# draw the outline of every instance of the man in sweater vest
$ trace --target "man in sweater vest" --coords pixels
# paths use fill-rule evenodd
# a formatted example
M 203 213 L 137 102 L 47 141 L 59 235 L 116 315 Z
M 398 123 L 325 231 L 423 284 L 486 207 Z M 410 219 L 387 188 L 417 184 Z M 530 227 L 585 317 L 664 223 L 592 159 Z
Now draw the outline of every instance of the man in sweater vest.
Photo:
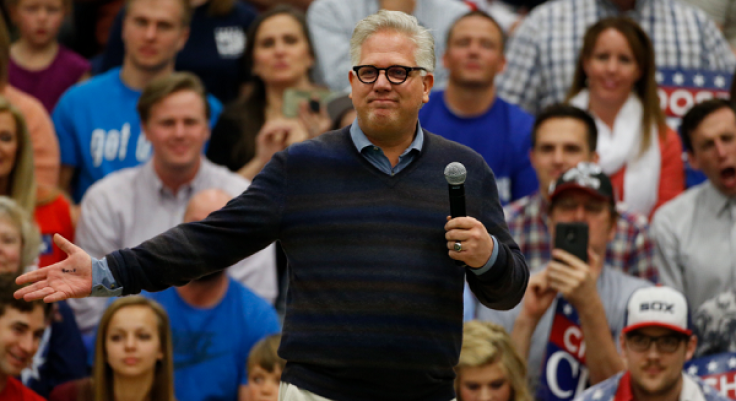
M 70 255 L 65 261 L 20 278 L 19 282 L 36 282 L 15 296 L 50 301 L 71 297 L 125 295 L 180 285 L 229 265 L 279 239 L 289 262 L 289 290 L 279 355 L 288 361 L 281 378 L 281 400 L 405 400 L 448 401 L 454 398 L 454 366 L 458 360 L 462 334 L 463 292 L 465 278 L 479 301 L 490 308 L 511 309 L 522 298 L 528 279 L 528 267 L 505 225 L 494 176 L 482 157 L 468 148 L 422 130 L 417 115 L 433 84 L 434 51 L 432 35 L 411 16 L 396 11 L 380 11 L 357 24 L 351 43 L 353 69 L 349 74 L 357 119 L 350 127 L 327 133 L 278 152 L 253 181 L 248 190 L 202 221 L 180 225 L 134 248 L 115 251 L 98 261 L 61 237 L 55 238 Z M 442 173 L 449 162 L 463 162 L 467 171 L 465 186 L 467 217 L 449 218 L 448 186 Z

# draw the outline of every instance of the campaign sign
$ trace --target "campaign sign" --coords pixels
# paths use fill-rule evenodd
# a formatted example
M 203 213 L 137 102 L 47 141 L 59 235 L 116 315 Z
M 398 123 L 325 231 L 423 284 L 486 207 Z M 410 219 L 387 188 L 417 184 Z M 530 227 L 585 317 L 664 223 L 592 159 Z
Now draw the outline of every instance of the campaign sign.
M 537 395 L 537 400 L 554 401 L 569 401 L 580 395 L 588 386 L 588 370 L 585 364 L 585 343 L 577 312 L 564 298 L 557 296 L 555 312 L 540 379 L 540 383 Z
M 732 79 L 732 71 L 683 70 L 679 69 L 660 69 L 654 74 L 659 88 L 658 93 L 661 107 L 664 111 L 668 125 L 677 132 L 682 118 L 691 107 L 700 102 L 717 97 L 728 98 Z M 692 168 L 687 161 L 686 152 L 683 145 L 683 158 L 686 169 L 686 184 L 688 188 L 703 182 L 706 178 L 703 173 Z
M 41 237 L 42 240 L 40 246 L 40 255 L 44 256 L 53 254 L 53 234 L 43 234 Z
M 736 399 L 736 353 L 724 353 L 712 355 L 694 359 L 686 363 L 684 370 L 691 375 L 700 377 L 709 385 L 718 390 L 723 395 L 732 399 Z

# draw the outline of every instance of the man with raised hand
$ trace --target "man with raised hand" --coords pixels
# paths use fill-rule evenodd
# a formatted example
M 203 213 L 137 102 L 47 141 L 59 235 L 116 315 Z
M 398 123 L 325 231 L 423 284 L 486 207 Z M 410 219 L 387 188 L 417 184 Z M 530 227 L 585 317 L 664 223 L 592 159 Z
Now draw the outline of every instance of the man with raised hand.
M 608 266 L 605 258 L 606 246 L 614 237 L 617 215 L 612 184 L 600 167 L 591 163 L 580 162 L 577 166 L 562 173 L 549 189 L 548 223 L 552 242 L 561 223 L 585 224 L 588 228 L 587 261 L 559 247 L 555 247 L 545 265 L 532 276 L 522 303 L 511 311 L 497 311 L 481 307 L 477 318 L 502 324 L 510 333 L 520 354 L 528 360 L 529 381 L 539 400 L 571 400 L 577 390 L 583 390 L 588 379 L 594 384 L 609 378 L 624 367 L 616 347 L 617 336 L 623 328 L 623 317 L 628 297 L 638 288 L 652 286 L 649 282 L 630 276 Z M 574 241 L 583 241 L 576 233 Z

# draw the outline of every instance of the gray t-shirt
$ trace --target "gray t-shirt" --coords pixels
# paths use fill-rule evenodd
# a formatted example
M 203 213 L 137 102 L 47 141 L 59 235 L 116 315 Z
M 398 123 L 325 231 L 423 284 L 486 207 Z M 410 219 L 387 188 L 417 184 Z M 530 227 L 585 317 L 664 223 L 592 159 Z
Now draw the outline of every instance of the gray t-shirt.
M 625 312 L 630 295 L 639 288 L 653 286 L 650 282 L 630 276 L 608 267 L 604 267 L 597 281 L 597 289 L 606 314 L 608 324 L 614 340 L 618 345 L 618 338 L 624 326 Z M 536 391 L 539 381 L 544 357 L 554 316 L 556 304 L 553 303 L 540 320 L 532 336 L 527 365 L 528 378 L 532 391 Z M 511 311 L 499 311 L 490 309 L 480 305 L 477 313 L 478 319 L 497 323 L 501 325 L 510 333 L 513 329 L 514 323 L 521 310 L 524 300 Z

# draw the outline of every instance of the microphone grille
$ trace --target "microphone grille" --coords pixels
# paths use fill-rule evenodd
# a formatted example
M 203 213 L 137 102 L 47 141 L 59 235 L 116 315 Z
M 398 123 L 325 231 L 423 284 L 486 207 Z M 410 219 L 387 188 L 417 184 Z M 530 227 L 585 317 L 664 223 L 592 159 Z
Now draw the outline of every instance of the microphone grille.
M 452 162 L 447 165 L 444 172 L 445 177 L 449 185 L 460 185 L 465 183 L 467 173 L 465 166 L 461 163 L 457 162 Z

